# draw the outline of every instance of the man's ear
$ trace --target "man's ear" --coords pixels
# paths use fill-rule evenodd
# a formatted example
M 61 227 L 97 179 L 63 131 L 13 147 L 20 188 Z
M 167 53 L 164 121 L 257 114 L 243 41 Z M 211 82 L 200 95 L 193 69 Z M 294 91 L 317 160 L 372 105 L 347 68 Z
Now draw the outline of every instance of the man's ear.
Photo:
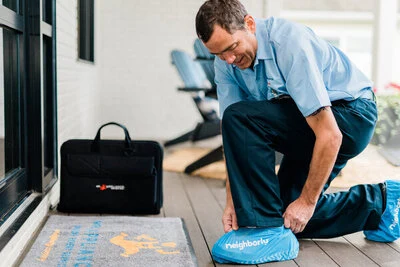
M 254 18 L 250 15 L 246 15 L 244 19 L 245 25 L 247 30 L 248 30 L 253 34 L 255 33 L 256 29 L 256 23 Z

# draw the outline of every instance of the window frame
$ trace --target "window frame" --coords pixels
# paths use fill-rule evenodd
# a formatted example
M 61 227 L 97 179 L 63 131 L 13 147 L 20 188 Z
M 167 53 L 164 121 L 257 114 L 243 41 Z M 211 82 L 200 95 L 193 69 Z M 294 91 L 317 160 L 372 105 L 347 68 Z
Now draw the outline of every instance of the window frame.
M 12 160 L 4 158 L 4 165 L 14 165 L 13 161 L 17 160 L 20 167 L 13 169 L 9 172 L 5 172 L 4 178 L 0 182 L 0 225 L 18 202 L 22 200 L 28 192 L 29 186 L 27 177 L 26 152 L 26 138 L 23 134 L 26 130 L 24 121 L 26 117 L 24 95 L 25 93 L 24 86 L 24 18 L 18 4 L 16 12 L 0 4 L 0 26 L 3 30 L 3 50 L 1 53 L 9 55 L 0 63 L 4 64 L 0 70 L 4 72 L 4 84 L 11 87 L 4 91 L 6 100 L 7 94 L 13 95 L 16 93 L 21 94 L 21 98 L 17 99 L 20 113 L 18 117 L 19 125 L 6 123 L 7 120 L 14 119 L 17 114 L 11 112 L 12 118 L 7 118 L 7 112 L 4 113 L 5 137 L 6 141 L 6 134 L 13 138 L 11 145 L 16 147 L 12 147 L 12 155 L 18 154 L 18 159 L 13 158 Z M 10 31 L 11 35 L 16 34 L 16 45 L 11 44 L 12 40 L 10 39 L 6 41 L 6 31 Z M 3 104 L 9 108 L 14 108 L 14 105 L 6 102 Z M 19 132 L 17 139 L 12 133 Z M 15 140 L 20 144 L 14 144 Z M 5 144 L 4 149 L 7 149 Z M 6 127 L 7 125 L 12 127 Z
M 78 56 L 79 60 L 82 60 L 94 63 L 94 0 L 79 0 L 78 3 L 78 48 L 79 46 Z
M 54 186 L 58 178 L 58 151 L 57 128 L 57 100 L 56 23 L 56 0 L 15 0 L 18 8 L 16 12 L 0 4 L 0 27 L 18 32 L 21 46 L 19 50 L 19 84 L 21 92 L 20 96 L 21 106 L 20 110 L 21 114 L 21 161 L 25 167 L 10 172 L 0 183 L 0 207 L 4 207 L 0 212 L 0 227 L 23 202 L 30 194 L 35 192 L 42 198 Z M 13 235 L 2 235 L 0 239 L 0 251 L 6 243 L 3 238 L 9 239 Z M 49 45 L 45 46 L 43 40 L 48 40 Z M 0 70 L 4 71 L 8 66 L 3 66 Z M 46 17 L 42 18 L 45 14 L 44 10 L 48 10 Z M 28 217 L 32 211 L 24 215 Z M 4 74 L 4 80 L 9 79 Z M 50 9 L 52 14 L 47 14 Z M 13 228 L 13 233 L 17 232 Z

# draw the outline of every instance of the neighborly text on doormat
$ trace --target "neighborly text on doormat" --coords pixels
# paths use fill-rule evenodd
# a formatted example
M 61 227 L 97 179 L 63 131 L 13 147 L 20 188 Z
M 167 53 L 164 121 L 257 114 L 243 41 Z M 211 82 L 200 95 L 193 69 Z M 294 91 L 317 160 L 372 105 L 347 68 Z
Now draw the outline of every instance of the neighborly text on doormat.
M 122 216 L 73 216 L 51 215 L 20 266 L 37 266 L 129 266 L 197 266 L 196 260 L 189 237 L 186 232 L 183 221 L 179 218 L 157 218 Z

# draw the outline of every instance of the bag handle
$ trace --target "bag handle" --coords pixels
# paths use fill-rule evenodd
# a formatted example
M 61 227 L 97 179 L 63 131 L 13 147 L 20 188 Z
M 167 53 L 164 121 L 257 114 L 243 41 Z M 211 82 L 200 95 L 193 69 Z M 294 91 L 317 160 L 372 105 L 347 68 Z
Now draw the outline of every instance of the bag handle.
M 110 122 L 101 126 L 98 131 L 92 143 L 91 147 L 92 151 L 97 152 L 99 151 L 99 145 L 101 137 L 101 129 L 105 127 L 105 126 L 112 125 L 118 126 L 124 130 L 125 136 L 125 143 L 126 151 L 133 151 L 133 148 L 131 139 L 129 133 L 127 129 L 124 125 L 114 122 Z

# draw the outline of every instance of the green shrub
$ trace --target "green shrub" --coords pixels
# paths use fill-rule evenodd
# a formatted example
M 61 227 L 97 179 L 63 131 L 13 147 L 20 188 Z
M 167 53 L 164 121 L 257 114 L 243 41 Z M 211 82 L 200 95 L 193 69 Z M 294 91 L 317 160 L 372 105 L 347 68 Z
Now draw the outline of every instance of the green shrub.
M 374 144 L 383 144 L 392 136 L 396 134 L 400 133 L 400 94 L 395 94 L 391 95 L 377 95 L 378 120 L 372 141 L 370 141 Z

